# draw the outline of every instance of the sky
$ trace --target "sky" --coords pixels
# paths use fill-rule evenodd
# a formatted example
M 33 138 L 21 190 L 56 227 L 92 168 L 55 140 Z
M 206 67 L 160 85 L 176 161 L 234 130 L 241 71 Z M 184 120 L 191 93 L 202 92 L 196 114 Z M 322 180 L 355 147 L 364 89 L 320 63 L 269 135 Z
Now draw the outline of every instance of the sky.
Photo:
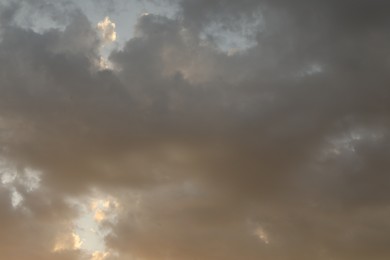
M 384 260 L 390 259 L 390 26 L 390 2 L 383 0 L 128 0 L 0 0 L 0 259 L 37 260 Z

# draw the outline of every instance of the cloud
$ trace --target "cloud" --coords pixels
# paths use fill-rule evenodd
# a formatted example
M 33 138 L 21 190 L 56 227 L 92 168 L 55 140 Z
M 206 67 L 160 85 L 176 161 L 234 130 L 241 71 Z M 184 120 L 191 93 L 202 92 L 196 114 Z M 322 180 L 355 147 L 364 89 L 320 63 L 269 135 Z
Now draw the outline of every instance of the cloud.
M 115 29 L 116 25 L 111 21 L 109 17 L 105 17 L 104 20 L 103 20 L 97 24 L 97 27 L 101 34 L 104 42 L 108 43 L 116 41 L 116 37 L 117 37 Z
M 59 238 L 58 238 L 56 243 L 54 246 L 53 250 L 54 252 L 58 252 L 66 250 L 77 250 L 81 248 L 82 242 L 80 238 L 77 234 L 73 233 L 69 234 L 64 234 Z
M 176 17 L 153 14 L 138 17 L 134 35 L 123 47 L 113 50 L 108 57 L 111 67 L 101 68 L 100 45 L 114 39 L 115 25 L 107 16 L 96 28 L 80 10 L 65 12 L 66 27 L 38 31 L 22 26 L 16 17 L 21 7 L 10 5 L 0 13 L 0 154 L 1 158 L 0 211 L 0 258 L 29 259 L 224 259 L 388 259 L 389 255 L 389 155 L 389 56 L 386 50 L 390 40 L 387 28 L 390 22 L 386 12 L 389 6 L 384 2 L 355 1 L 351 9 L 352 1 L 242 1 L 200 1 L 183 0 L 174 2 L 180 7 Z M 84 250 L 73 223 L 84 213 L 76 205 L 91 205 L 89 199 L 96 191 L 109 199 L 97 200 L 90 210 L 98 222 L 97 232 L 105 236 L 105 250 L 93 253 Z M 232 53 L 226 52 L 212 36 L 203 37 L 216 24 L 228 32 L 238 32 L 243 28 L 251 28 L 245 36 L 255 43 Z M 11 206 L 13 192 L 23 198 L 16 207 Z M 52 251 L 58 241 L 64 242 L 63 250 Z M 33 9 L 46 14 L 50 11 Z

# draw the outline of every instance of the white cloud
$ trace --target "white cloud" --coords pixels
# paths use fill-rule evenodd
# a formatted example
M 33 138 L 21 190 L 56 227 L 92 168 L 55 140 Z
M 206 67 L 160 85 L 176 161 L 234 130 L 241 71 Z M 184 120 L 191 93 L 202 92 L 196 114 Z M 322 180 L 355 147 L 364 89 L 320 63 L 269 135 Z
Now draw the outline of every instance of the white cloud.
M 102 21 L 97 24 L 97 28 L 99 31 L 101 35 L 104 42 L 105 43 L 115 42 L 117 37 L 116 30 L 116 25 L 115 23 L 111 21 L 109 17 L 105 17 Z

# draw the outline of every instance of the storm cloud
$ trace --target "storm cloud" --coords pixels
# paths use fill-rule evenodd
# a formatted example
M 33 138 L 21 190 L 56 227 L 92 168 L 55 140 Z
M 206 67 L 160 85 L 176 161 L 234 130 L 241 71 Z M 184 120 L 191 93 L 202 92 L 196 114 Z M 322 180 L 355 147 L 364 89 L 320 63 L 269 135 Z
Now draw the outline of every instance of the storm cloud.
M 132 36 L 121 45 L 115 43 L 119 21 L 104 17 L 96 24 L 75 1 L 0 1 L 0 228 L 0 259 L 120 259 L 224 260 L 247 259 L 291 260 L 318 259 L 388 259 L 390 255 L 390 135 L 390 31 L 390 3 L 385 1 L 265 0 L 171 0 L 151 1 L 158 6 L 170 6 L 176 15 L 140 11 Z M 94 215 L 104 247 L 93 251 L 83 248 L 89 241 L 80 232 L 85 229 L 78 221 L 86 211 Z M 118 0 L 108 6 L 101 4 L 97 7 L 112 15 L 122 3 Z M 29 14 L 45 17 L 39 30 Z

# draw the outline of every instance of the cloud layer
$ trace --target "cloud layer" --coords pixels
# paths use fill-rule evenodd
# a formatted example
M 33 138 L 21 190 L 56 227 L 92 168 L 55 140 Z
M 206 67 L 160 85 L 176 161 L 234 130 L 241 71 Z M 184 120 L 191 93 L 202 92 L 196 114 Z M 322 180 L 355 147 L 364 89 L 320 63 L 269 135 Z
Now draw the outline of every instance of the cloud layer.
M 109 54 L 109 67 L 101 67 L 101 46 L 115 39 L 115 23 L 107 18 L 96 26 L 73 4 L 65 1 L 58 5 L 49 5 L 44 1 L 25 2 L 19 1 L 0 5 L 0 160 L 0 213 L 0 259 L 171 259 L 175 260 L 210 259 L 216 260 L 255 259 L 334 259 L 339 260 L 388 259 L 390 255 L 390 198 L 389 73 L 390 65 L 389 4 L 384 1 L 292 1 L 173 0 L 160 3 L 175 5 L 179 11 L 175 17 L 153 14 L 139 16 L 133 37 Z M 85 252 L 76 232 L 75 220 L 83 214 L 79 206 L 96 193 L 116 198 L 94 213 L 105 242 L 105 252 Z M 52 19 L 52 13 L 61 13 L 63 27 L 39 31 L 27 27 L 20 19 L 26 7 Z M 254 42 L 229 51 L 221 47 L 220 33 Z

